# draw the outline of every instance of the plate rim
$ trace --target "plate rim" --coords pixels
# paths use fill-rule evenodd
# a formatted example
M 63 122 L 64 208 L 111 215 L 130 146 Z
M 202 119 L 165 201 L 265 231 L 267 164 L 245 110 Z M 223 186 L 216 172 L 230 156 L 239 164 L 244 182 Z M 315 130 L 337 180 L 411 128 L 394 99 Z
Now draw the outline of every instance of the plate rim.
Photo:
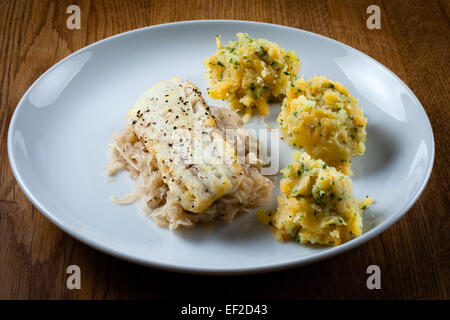
M 420 101 L 406 83 L 385 66 L 365 53 L 346 44 L 320 34 L 297 28 L 282 25 L 256 21 L 240 20 L 213 19 L 208 20 L 201 19 L 197 20 L 178 21 L 148 26 L 131 30 L 108 37 L 92 43 L 70 54 L 53 65 L 38 77 L 25 92 L 15 108 L 9 124 L 7 142 L 8 157 L 13 174 L 18 184 L 27 197 L 38 210 L 60 229 L 81 242 L 104 253 L 123 260 L 145 266 L 173 272 L 209 275 L 241 275 L 271 272 L 302 266 L 324 260 L 350 250 L 370 240 L 379 235 L 394 224 L 411 209 L 423 192 L 430 178 L 435 158 L 435 144 L 434 133 L 427 113 Z M 397 211 L 396 215 L 385 220 L 379 225 L 358 237 L 339 246 L 333 247 L 327 250 L 314 253 L 305 258 L 298 258 L 294 260 L 266 264 L 255 266 L 234 268 L 191 266 L 185 266 L 178 264 L 172 264 L 168 262 L 153 261 L 117 250 L 113 247 L 105 245 L 100 241 L 66 225 L 62 220 L 48 211 L 30 191 L 24 178 L 17 169 L 13 151 L 13 145 L 12 138 L 17 116 L 23 107 L 25 100 L 35 85 L 49 73 L 67 60 L 102 43 L 106 42 L 138 32 L 143 32 L 176 25 L 191 24 L 207 24 L 210 23 L 247 24 L 259 25 L 305 33 L 318 38 L 335 43 L 342 46 L 356 54 L 367 58 L 383 69 L 391 76 L 402 84 L 412 96 L 415 103 L 420 107 L 418 112 L 424 112 L 424 122 L 428 124 L 431 136 L 430 164 L 420 186 L 405 206 Z

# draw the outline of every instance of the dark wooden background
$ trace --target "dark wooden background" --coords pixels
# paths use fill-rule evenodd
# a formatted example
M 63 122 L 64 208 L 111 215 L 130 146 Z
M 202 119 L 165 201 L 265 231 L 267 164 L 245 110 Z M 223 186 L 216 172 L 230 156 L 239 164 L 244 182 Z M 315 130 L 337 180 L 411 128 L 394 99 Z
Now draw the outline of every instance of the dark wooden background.
M 113 1 L 109 0 L 63 1 L 18 1 L 0 0 L 0 275 L 0 299 L 73 299 L 184 298 L 244 298 L 303 299 L 329 298 L 340 299 L 348 298 L 369 299 L 391 298 L 448 299 L 450 269 L 449 264 L 450 223 L 449 214 L 449 148 L 448 131 L 450 91 L 450 40 L 449 23 L 450 1 L 387 1 L 373 0 L 351 1 L 291 1 L 285 0 L 199 1 Z M 323 262 L 281 272 L 241 277 L 208 277 L 169 273 L 128 263 L 93 250 L 59 230 L 31 205 L 15 181 L 7 157 L 7 128 L 16 105 L 29 86 L 48 68 L 74 51 L 106 37 L 137 28 L 168 22 L 194 19 L 234 19 L 262 21 L 290 26 L 322 34 L 347 44 L 375 58 L 403 79 L 421 101 L 431 121 L 436 141 L 436 156 L 433 173 L 423 194 L 407 215 L 380 236 L 349 252 Z M 66 287 L 66 267 L 71 264 L 80 265 L 82 272 L 82 289 L 70 291 Z M 382 273 L 382 290 L 368 290 L 366 286 L 366 267 L 372 264 L 380 265 Z M 366 7 L 375 3 L 381 7 L 381 30 L 368 30 L 366 26 Z M 66 29 L 66 7 L 76 3 L 81 9 L 81 30 Z

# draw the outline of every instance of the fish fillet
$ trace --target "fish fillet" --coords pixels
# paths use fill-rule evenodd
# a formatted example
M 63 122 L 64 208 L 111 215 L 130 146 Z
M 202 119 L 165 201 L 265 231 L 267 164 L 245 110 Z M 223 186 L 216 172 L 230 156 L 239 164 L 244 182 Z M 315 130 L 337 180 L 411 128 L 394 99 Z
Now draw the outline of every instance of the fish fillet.
M 164 182 L 168 185 L 171 199 L 176 199 L 185 210 L 197 213 L 203 212 L 216 200 L 237 190 L 245 174 L 245 170 L 237 161 L 237 155 L 232 141 L 228 141 L 223 130 L 218 127 L 215 119 L 200 92 L 191 82 L 173 78 L 157 84 L 146 91 L 139 97 L 135 105 L 126 115 L 128 125 L 142 142 L 147 150 L 155 155 Z

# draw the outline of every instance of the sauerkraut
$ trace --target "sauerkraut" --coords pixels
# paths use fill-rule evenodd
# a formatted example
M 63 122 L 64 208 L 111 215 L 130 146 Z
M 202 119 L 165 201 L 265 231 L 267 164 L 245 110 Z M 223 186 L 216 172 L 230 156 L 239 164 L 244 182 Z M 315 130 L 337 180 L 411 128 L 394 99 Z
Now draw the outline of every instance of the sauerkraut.
M 260 175 L 261 161 L 247 161 L 251 159 L 258 159 L 257 155 L 252 152 L 249 147 L 251 139 L 255 139 L 243 125 L 242 121 L 236 113 L 227 109 L 210 107 L 216 119 L 218 127 L 223 130 L 228 129 L 237 129 L 227 132 L 235 134 L 232 139 L 236 144 L 240 141 L 245 143 L 245 161 L 242 165 L 245 170 L 244 178 L 235 192 L 224 196 L 215 201 L 207 208 L 205 212 L 197 213 L 190 212 L 182 208 L 177 200 L 172 198 L 169 188 L 164 182 L 160 173 L 155 156 L 148 152 L 144 145 L 127 125 L 120 133 L 113 134 L 113 140 L 108 144 L 112 151 L 111 159 L 106 168 L 107 175 L 112 176 L 121 170 L 127 170 L 132 178 L 136 181 L 136 189 L 134 193 L 126 196 L 124 201 L 118 201 L 119 205 L 139 200 L 140 206 L 158 225 L 172 229 L 183 227 L 192 227 L 199 222 L 208 222 L 216 218 L 231 221 L 237 213 L 249 211 L 263 205 L 269 200 L 273 187 L 273 182 L 267 177 Z

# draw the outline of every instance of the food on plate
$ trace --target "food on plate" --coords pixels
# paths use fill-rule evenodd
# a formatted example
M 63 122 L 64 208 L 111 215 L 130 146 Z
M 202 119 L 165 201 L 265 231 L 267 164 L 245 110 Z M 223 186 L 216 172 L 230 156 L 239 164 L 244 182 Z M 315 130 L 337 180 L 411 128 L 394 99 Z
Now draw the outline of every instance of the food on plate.
M 304 244 L 309 243 L 335 246 L 345 242 L 361 234 L 363 225 L 362 218 L 362 211 L 374 201 L 368 197 L 362 200 L 356 200 L 352 192 L 352 182 L 350 178 L 321 160 L 315 160 L 309 155 L 301 150 L 293 153 L 294 162 L 281 171 L 284 176 L 280 184 L 281 194 L 278 198 L 278 210 L 266 212 L 261 210 L 257 214 L 261 221 L 270 226 L 276 239 L 280 241 L 292 239 Z
M 110 144 L 112 150 L 112 158 L 106 169 L 108 175 L 113 175 L 121 169 L 126 169 L 137 182 L 137 189 L 135 193 L 124 200 L 140 200 L 142 209 L 146 212 L 160 225 L 175 229 L 179 227 L 191 227 L 197 223 L 210 221 L 216 217 L 230 221 L 238 212 L 247 211 L 262 205 L 269 199 L 273 186 L 272 180 L 260 174 L 261 162 L 245 142 L 256 139 L 243 127 L 243 123 L 236 113 L 227 109 L 207 106 L 199 90 L 190 82 L 174 78 L 159 83 L 146 91 L 139 97 L 135 105 L 126 115 L 127 125 L 121 133 L 113 135 L 113 140 Z M 239 161 L 237 149 L 239 141 L 244 141 L 244 161 Z
M 365 148 L 367 119 L 362 112 L 357 99 L 351 96 L 346 88 L 339 83 L 322 76 L 316 76 L 308 81 L 301 78 L 288 88 L 287 93 L 282 105 L 278 120 L 283 138 L 293 147 L 302 148 L 314 158 L 323 160 L 327 165 L 332 166 L 346 174 L 352 174 L 350 165 L 352 156 L 364 154 Z
M 211 87 L 208 91 L 210 97 L 229 101 L 231 108 L 245 112 L 244 122 L 249 119 L 254 108 L 262 115 L 267 115 L 269 108 L 268 101 L 280 101 L 284 98 L 286 86 L 291 86 L 291 82 L 295 80 L 300 70 L 300 63 L 298 57 L 294 52 L 283 49 L 276 43 L 263 39 L 255 39 L 244 33 L 236 33 L 237 40 L 233 40 L 223 47 L 218 35 L 216 39 L 217 49 L 216 53 L 205 59 L 204 64 L 207 71 L 205 76 Z

